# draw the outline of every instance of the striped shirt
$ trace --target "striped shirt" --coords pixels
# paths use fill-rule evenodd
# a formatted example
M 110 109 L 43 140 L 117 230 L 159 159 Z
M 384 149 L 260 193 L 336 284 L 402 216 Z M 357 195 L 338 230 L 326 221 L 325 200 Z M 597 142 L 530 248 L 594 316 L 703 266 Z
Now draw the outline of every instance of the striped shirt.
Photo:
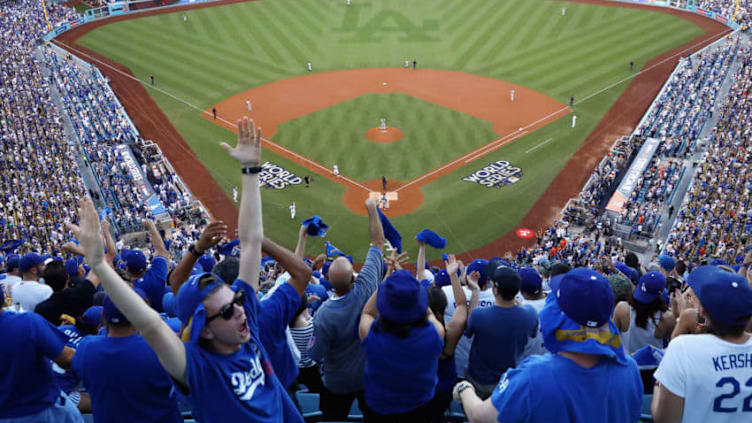
M 313 334 L 313 321 L 304 326 L 299 328 L 290 327 L 291 334 L 296 346 L 300 352 L 300 360 L 298 364 L 298 368 L 307 368 L 316 365 L 315 361 L 312 360 L 309 355 L 309 343 Z

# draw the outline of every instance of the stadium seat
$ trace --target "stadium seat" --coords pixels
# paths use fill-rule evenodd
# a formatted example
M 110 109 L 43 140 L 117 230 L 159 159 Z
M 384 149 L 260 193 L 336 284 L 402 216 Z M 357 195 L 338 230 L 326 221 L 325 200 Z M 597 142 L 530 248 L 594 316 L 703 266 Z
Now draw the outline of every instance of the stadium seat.
M 358 400 L 356 399 L 352 404 L 350 412 L 348 416 L 348 420 L 351 421 L 362 421 L 363 419 L 363 414 L 359 407 Z
M 446 417 L 451 421 L 456 422 L 463 421 L 467 418 L 464 412 L 462 405 L 454 400 L 450 402 L 449 408 L 446 413 Z
M 644 395 L 642 404 L 640 422 L 647 423 L 652 423 L 653 421 L 651 411 L 651 406 L 653 395 Z
M 314 421 L 318 421 L 322 416 L 319 406 L 319 394 L 313 393 L 306 393 L 296 392 L 297 399 L 300 406 L 303 418 L 307 422 Z

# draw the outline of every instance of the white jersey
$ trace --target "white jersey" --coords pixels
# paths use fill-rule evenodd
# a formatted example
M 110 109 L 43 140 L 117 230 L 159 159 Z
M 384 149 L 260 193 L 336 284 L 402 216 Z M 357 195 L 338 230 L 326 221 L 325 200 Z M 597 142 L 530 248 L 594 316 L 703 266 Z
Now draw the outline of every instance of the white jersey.
M 33 281 L 22 281 L 15 285 L 12 290 L 12 298 L 13 304 L 20 304 L 21 308 L 26 312 L 33 312 L 36 306 L 50 297 L 53 293 L 52 287 Z
M 730 343 L 708 333 L 700 335 L 683 335 L 676 338 L 670 343 L 654 377 L 667 389 L 684 400 L 683 423 L 737 423 L 752 420 L 752 338 L 740 345 Z
M 460 338 L 455 351 L 455 360 L 456 370 L 459 377 L 464 377 L 464 373 L 468 366 L 469 354 L 473 339 L 472 337 L 467 337 L 463 335 Z M 447 306 L 444 315 L 444 324 L 448 323 L 455 311 L 457 306 L 451 285 L 441 287 L 447 298 Z M 495 298 L 490 283 L 489 288 L 479 293 L 479 298 L 478 307 L 489 307 L 495 304 Z M 467 299 L 468 305 L 471 297 L 471 291 L 468 287 L 463 287 Z

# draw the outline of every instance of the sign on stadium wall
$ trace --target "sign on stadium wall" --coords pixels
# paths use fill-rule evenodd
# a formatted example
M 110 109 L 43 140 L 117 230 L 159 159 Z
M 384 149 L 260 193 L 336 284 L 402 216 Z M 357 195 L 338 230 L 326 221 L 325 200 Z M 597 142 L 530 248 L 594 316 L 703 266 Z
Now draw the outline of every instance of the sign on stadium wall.
M 513 166 L 507 161 L 499 160 L 488 165 L 461 179 L 467 182 L 476 183 L 488 188 L 501 188 L 505 186 L 511 185 L 519 181 L 522 176 L 521 168 Z
M 266 188 L 283 189 L 291 185 L 299 185 L 303 180 L 295 174 L 272 162 L 266 161 L 262 166 L 262 170 L 259 174 L 259 180 L 260 186 Z

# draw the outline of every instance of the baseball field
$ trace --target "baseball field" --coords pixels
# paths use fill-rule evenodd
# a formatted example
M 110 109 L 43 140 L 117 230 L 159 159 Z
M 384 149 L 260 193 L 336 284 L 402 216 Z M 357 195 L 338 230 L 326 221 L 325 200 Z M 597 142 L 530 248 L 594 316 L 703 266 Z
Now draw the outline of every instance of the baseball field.
M 538 0 L 353 0 L 349 7 L 344 0 L 264 0 L 165 10 L 145 17 L 137 15 L 75 34 L 60 42 L 77 44 L 79 54 L 98 63 L 106 75 L 127 74 L 138 79 L 111 84 L 138 126 L 154 126 L 154 134 L 174 130 L 185 144 L 160 145 L 188 184 L 217 217 L 233 216 L 232 187 L 240 185 L 240 172 L 218 143 L 233 140 L 233 125 L 243 114 L 255 118 L 267 140 L 262 158 L 269 163 L 267 189 L 263 190 L 265 234 L 293 247 L 301 220 L 317 214 L 330 226 L 326 239 L 361 261 L 367 247 L 367 226 L 361 202 L 370 195 L 382 195 L 382 176 L 386 177 L 390 201 L 386 212 L 405 240 L 405 247 L 414 250 L 414 234 L 427 227 L 449 238 L 448 251 L 463 253 L 488 245 L 522 225 L 534 230 L 546 224 L 563 206 L 562 199 L 576 193 L 615 137 L 629 133 L 679 58 L 719 34 L 719 28 L 679 14 L 590 2 L 569 2 Z M 321 252 L 321 239 L 308 241 L 308 254 Z M 150 98 L 138 99 L 132 93 L 144 89 Z M 295 201 L 297 214 L 292 220 L 288 206 Z M 152 99 L 160 110 L 145 113 Z M 307 174 L 313 179 L 309 188 L 301 181 Z M 119 89 L 129 84 L 132 98 Z M 196 156 L 205 170 L 194 164 Z M 388 130 L 379 128 L 383 118 Z

